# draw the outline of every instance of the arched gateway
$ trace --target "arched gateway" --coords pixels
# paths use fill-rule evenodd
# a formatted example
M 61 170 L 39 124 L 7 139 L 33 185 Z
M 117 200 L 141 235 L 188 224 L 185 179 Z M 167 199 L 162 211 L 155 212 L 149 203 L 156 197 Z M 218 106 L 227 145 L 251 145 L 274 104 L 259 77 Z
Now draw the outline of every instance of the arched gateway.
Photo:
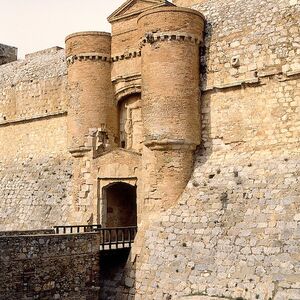
M 106 227 L 120 227 L 137 226 L 137 217 L 136 186 L 131 185 L 127 183 L 121 182 L 116 182 L 109 185 L 103 188 L 103 204 L 105 205 L 106 219 Z

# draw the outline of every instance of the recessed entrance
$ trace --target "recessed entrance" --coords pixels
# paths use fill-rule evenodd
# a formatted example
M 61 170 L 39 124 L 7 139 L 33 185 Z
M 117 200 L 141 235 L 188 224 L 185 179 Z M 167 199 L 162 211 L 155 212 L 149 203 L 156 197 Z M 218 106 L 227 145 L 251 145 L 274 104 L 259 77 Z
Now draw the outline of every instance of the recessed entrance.
M 110 185 L 104 188 L 104 192 L 106 199 L 107 203 L 106 222 L 106 227 L 118 227 L 137 226 L 137 214 L 136 191 L 136 187 L 126 183 L 121 182 L 117 182 Z

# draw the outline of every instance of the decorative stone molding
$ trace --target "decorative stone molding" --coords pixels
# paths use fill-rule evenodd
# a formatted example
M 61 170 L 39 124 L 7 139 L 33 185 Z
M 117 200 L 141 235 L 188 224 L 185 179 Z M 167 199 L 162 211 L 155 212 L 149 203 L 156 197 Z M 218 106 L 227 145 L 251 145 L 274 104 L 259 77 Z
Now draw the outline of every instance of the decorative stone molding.
M 112 78 L 112 82 L 115 84 L 122 82 L 129 82 L 134 80 L 138 80 L 141 79 L 141 73 L 132 73 L 134 74 L 126 75 L 119 76 Z
M 116 103 L 117 103 L 123 98 L 129 95 L 134 94 L 141 93 L 141 85 L 137 84 L 133 84 L 129 86 L 127 86 L 125 87 L 117 91 L 116 90 L 115 97 Z
M 232 88 L 236 87 L 251 86 L 263 85 L 264 83 L 262 80 L 265 78 L 274 78 L 280 82 L 288 81 L 293 79 L 294 76 L 296 76 L 300 75 L 300 69 L 296 70 L 285 72 L 275 70 L 267 71 L 263 71 L 257 72 L 257 77 L 249 78 L 244 79 L 231 82 L 221 83 L 223 84 L 216 84 L 218 83 L 208 86 L 202 86 L 200 91 L 205 92 L 215 90 L 219 90 Z
M 216 89 L 225 89 L 237 87 L 240 87 L 246 84 L 249 85 L 251 85 L 256 84 L 254 85 L 260 84 L 259 78 L 255 77 L 254 78 L 244 79 L 239 81 L 229 82 L 221 84 L 217 84 L 217 83 L 211 86 L 204 87 L 203 86 L 201 90 L 204 92 L 209 91 Z
M 166 139 L 162 139 L 164 140 L 149 140 L 144 142 L 145 146 L 153 150 L 178 150 L 180 149 L 193 150 L 195 149 L 197 145 L 188 141 L 184 140 Z
M 85 156 L 85 154 L 91 151 L 91 148 L 87 147 L 80 147 L 76 148 L 70 148 L 68 149 L 72 156 L 76 158 Z
M 141 56 L 141 51 L 139 50 L 135 50 L 137 51 L 134 51 L 118 55 L 111 57 L 107 56 L 107 54 L 97 53 L 82 53 L 77 55 L 69 56 L 66 60 L 68 65 L 72 64 L 76 61 L 89 60 L 96 61 L 100 60 L 101 61 L 109 62 L 113 62 L 135 58 Z
M 199 45 L 202 43 L 201 37 L 187 33 L 174 31 L 174 32 L 169 31 L 171 32 L 159 32 L 155 33 L 151 32 L 145 34 L 145 35 L 140 41 L 140 49 L 146 45 L 147 43 L 151 44 L 155 42 L 164 41 L 171 41 L 188 42 Z
M 294 76 L 296 75 L 299 75 L 300 73 L 300 69 L 298 69 L 296 70 L 289 71 L 285 74 L 289 77 Z
M 123 98 L 132 94 L 142 93 L 141 92 L 141 73 L 135 73 L 125 76 L 120 76 L 113 78 L 112 79 L 115 89 L 115 104 L 119 104 L 117 103 Z
M 141 56 L 141 52 L 140 50 L 136 50 L 136 51 L 129 52 L 119 55 L 114 56 L 110 59 L 114 62 L 123 60 L 127 59 L 131 59 L 134 58 L 139 57 Z
M 68 65 L 72 64 L 76 61 L 87 61 L 85 60 L 98 61 L 111 62 L 111 58 L 106 54 L 98 53 L 81 53 L 79 54 L 67 57 L 67 59 L 66 60 Z

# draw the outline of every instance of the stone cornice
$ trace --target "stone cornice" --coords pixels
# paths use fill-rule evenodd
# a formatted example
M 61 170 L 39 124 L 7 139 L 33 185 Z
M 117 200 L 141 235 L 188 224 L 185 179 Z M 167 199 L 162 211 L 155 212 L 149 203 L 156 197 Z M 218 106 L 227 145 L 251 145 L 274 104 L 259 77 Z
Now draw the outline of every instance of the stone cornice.
M 159 140 L 146 140 L 144 143 L 145 146 L 153 150 L 180 150 L 184 149 L 189 150 L 195 150 L 197 146 L 197 144 L 191 142 L 186 140 L 180 139 L 163 139 Z
M 139 50 L 133 50 L 135 51 L 127 52 L 125 53 L 120 55 L 116 55 L 111 58 L 112 62 L 114 62 L 122 60 L 134 58 L 142 56 L 141 55 L 141 51 Z
M 140 41 L 140 49 L 146 45 L 147 43 L 150 44 L 157 42 L 164 41 L 170 41 L 187 42 L 199 45 L 202 43 L 202 39 L 199 35 L 195 35 L 188 33 L 180 32 L 176 31 L 172 32 L 173 31 L 171 31 L 167 32 L 147 33 Z
M 241 88 L 245 86 L 252 86 L 263 85 L 265 84 L 263 80 L 265 78 L 269 79 L 274 77 L 277 81 L 281 82 L 293 80 L 293 78 L 299 76 L 300 74 L 300 69 L 296 70 L 292 70 L 284 73 L 285 72 L 279 71 L 261 71 L 257 73 L 257 77 L 247 78 L 230 82 L 221 83 L 217 83 L 207 86 L 202 86 L 201 89 L 202 92 L 205 92 L 221 90 L 233 88 Z
M 81 53 L 79 54 L 73 55 L 66 58 L 67 63 L 68 65 L 72 64 L 77 61 L 88 61 L 86 60 L 95 61 L 111 62 L 111 58 L 109 55 L 101 53 Z
M 139 50 L 134 50 L 130 52 L 126 52 L 122 54 L 116 55 L 112 57 L 108 56 L 107 54 L 97 53 L 82 53 L 70 56 L 66 58 L 66 61 L 68 65 L 72 64 L 77 61 L 88 61 L 86 60 L 96 61 L 113 62 L 125 60 L 134 58 L 142 56 L 141 55 L 141 51 Z

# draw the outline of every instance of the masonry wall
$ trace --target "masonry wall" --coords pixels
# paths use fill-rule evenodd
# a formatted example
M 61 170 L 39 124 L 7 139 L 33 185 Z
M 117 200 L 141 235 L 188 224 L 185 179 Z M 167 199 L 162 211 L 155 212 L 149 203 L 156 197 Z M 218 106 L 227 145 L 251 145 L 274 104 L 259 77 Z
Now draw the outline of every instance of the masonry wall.
M 1 269 L 0 278 L 0 299 L 79 299 L 98 299 L 99 288 L 99 234 L 88 233 L 79 235 L 44 235 L 0 236 L 0 265 Z
M 56 47 L 28 55 L 24 60 L 18 61 L 0 66 L 0 200 L 0 230 L 40 229 L 49 227 L 67 222 L 71 204 L 71 199 L 69 191 L 71 187 L 70 181 L 72 177 L 72 165 L 67 152 L 67 127 L 66 118 L 67 114 L 66 93 L 66 68 L 64 50 Z
M 26 56 L 25 60 L 21 60 L 1 66 L 0 67 L 0 115 L 0 122 L 11 121 L 30 118 L 43 115 L 49 115 L 60 112 L 66 111 L 66 67 L 64 50 L 60 48 L 55 47 L 43 51 L 31 54 Z
M 0 65 L 1 65 L 12 62 L 17 60 L 17 48 L 10 46 L 2 44 L 0 44 Z
M 300 5 L 297 1 L 227 1 L 200 1 L 194 7 L 207 17 L 205 46 L 202 50 L 201 60 L 202 88 L 202 143 L 197 152 L 193 175 L 177 205 L 163 213 L 156 215 L 148 229 L 140 227 L 129 264 L 135 262 L 125 277 L 135 291 L 135 299 L 179 299 L 194 295 L 194 299 L 208 300 L 217 299 L 298 299 L 300 295 L 299 243 L 300 217 L 299 213 L 300 127 L 300 67 L 299 31 Z

